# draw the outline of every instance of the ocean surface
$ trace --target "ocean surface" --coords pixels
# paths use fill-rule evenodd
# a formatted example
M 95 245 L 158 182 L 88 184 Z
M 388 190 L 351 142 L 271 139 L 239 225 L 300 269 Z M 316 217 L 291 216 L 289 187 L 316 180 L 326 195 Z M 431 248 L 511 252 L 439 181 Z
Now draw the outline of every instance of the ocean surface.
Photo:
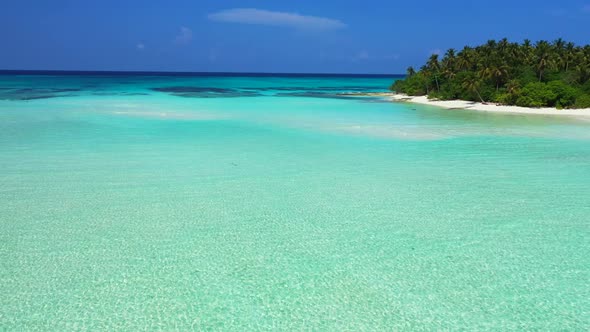
M 385 91 L 395 77 L 378 76 L 234 75 L 80 74 L 24 75 L 5 73 L 0 76 L 0 331 L 127 330 L 228 330 L 239 331 L 272 330 L 362 331 L 409 330 L 581 331 L 590 329 L 590 121 L 564 117 L 488 114 L 390 102 L 374 97 L 361 97 L 345 94 Z

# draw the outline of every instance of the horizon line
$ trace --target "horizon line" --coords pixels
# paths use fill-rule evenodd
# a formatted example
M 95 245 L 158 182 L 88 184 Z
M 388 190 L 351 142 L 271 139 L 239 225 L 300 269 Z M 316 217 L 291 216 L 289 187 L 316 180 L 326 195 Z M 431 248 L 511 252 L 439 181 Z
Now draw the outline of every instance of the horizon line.
M 297 75 L 301 76 L 305 75 L 340 76 L 380 76 L 389 77 L 393 76 L 398 77 L 402 77 L 406 74 L 385 74 L 363 73 L 318 73 L 296 72 L 258 72 L 240 71 L 236 72 L 224 71 L 153 71 L 117 70 L 61 70 L 43 69 L 39 70 L 33 69 L 0 69 L 0 75 L 5 74 L 21 74 L 25 75 L 30 74 L 94 74 L 98 75 L 119 74 L 154 75 L 187 75 L 216 75 L 220 76 L 225 75 L 291 75 Z

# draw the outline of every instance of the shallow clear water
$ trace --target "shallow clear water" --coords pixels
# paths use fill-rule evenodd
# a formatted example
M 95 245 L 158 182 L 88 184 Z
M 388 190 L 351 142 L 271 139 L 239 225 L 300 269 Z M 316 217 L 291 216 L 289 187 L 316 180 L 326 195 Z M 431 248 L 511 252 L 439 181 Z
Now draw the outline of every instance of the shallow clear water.
M 557 117 L 486 114 L 388 102 L 374 98 L 341 96 L 341 92 L 381 91 L 391 83 L 390 77 L 215 77 L 99 76 L 4 76 L 0 77 L 0 330 L 185 330 L 189 329 L 226 330 L 585 330 L 590 329 L 590 121 Z

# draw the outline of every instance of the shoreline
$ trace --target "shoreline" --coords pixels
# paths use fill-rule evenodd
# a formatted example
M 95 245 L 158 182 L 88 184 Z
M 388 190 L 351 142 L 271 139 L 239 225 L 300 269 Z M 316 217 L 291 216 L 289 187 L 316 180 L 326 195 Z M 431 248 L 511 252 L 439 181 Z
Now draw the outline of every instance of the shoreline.
M 546 108 L 531 108 L 516 106 L 489 104 L 485 104 L 478 102 L 459 100 L 429 100 L 427 96 L 412 96 L 401 94 L 389 93 L 391 94 L 382 94 L 382 96 L 394 102 L 404 102 L 411 103 L 434 106 L 450 110 L 454 109 L 461 110 L 471 110 L 481 112 L 488 112 L 508 114 L 520 114 L 543 115 L 571 116 L 582 117 L 590 117 L 590 108 L 582 109 L 560 109 L 544 107 Z

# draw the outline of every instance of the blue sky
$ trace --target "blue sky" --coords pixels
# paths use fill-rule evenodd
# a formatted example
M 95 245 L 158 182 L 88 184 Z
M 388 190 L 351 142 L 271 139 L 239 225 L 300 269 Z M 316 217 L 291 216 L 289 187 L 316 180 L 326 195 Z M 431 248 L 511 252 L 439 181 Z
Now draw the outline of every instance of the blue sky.
M 73 0 L 3 0 L 0 10 L 0 69 L 109 70 L 264 72 L 381 73 L 403 73 L 408 65 L 420 66 L 432 52 L 482 43 L 489 39 L 506 37 L 519 41 L 528 38 L 532 40 L 562 38 L 581 44 L 590 43 L 590 1 L 547 1 L 531 0 L 455 1 L 311 0 L 286 1 L 254 0 L 184 0 L 178 1 L 118 0 L 85 1 Z

